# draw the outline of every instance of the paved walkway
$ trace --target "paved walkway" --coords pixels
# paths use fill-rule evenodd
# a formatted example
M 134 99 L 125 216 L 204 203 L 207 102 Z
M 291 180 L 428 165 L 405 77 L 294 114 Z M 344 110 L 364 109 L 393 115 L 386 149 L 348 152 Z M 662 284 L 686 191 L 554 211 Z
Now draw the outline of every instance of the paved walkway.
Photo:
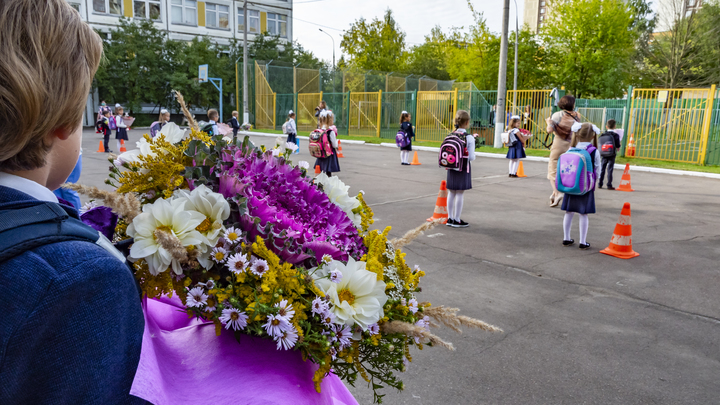
M 417 264 L 427 272 L 419 299 L 462 309 L 463 314 L 483 319 L 506 330 L 502 335 L 470 330 L 459 336 L 447 330 L 438 333 L 455 344 L 457 352 L 432 347 L 413 353 L 415 360 L 403 376 L 407 390 L 400 393 L 386 388 L 385 404 L 716 404 L 720 395 L 720 295 L 720 180 L 649 173 L 632 173 L 633 193 L 596 190 L 597 215 L 590 215 L 589 251 L 562 247 L 562 211 L 546 206 L 551 187 L 545 178 L 547 163 L 525 161 L 526 179 L 509 179 L 505 159 L 480 158 L 473 166 L 474 188 L 466 193 L 462 218 L 472 225 L 467 229 L 435 228 L 406 248 L 408 263 Z M 394 237 L 424 222 L 432 213 L 444 170 L 438 169 L 434 152 L 418 152 L 422 166 L 400 166 L 398 150 L 377 146 L 344 144 L 339 177 L 351 186 L 351 193 L 363 190 L 376 215 L 376 228 L 393 225 Z M 597 252 L 608 244 L 623 203 L 632 203 L 633 243 L 640 256 L 631 260 L 620 260 Z M 83 183 L 101 186 L 106 170 L 105 156 L 95 153 L 99 137 L 86 130 Z M 373 402 L 371 392 L 360 378 L 353 392 L 361 405 Z M 303 142 L 299 159 L 309 160 L 307 143 Z M 272 138 L 254 137 L 253 142 L 271 144 Z M 577 218 L 572 235 L 577 240 Z M 131 131 L 131 139 L 138 139 L 137 131 Z

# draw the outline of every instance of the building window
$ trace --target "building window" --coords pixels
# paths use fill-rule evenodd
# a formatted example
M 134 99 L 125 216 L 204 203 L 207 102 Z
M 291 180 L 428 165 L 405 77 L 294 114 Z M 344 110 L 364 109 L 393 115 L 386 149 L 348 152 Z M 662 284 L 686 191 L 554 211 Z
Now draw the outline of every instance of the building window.
M 540 10 L 540 14 L 544 14 L 545 12 L 545 8 L 541 8 Z
M 248 10 L 248 33 L 259 33 L 260 29 L 260 15 L 259 11 L 253 10 Z M 238 8 L 238 31 L 244 31 L 244 21 L 243 8 Z
M 542 15 L 539 17 L 541 22 L 542 21 L 544 20 L 544 15 Z
M 134 0 L 134 17 L 140 18 L 144 18 L 152 20 L 161 20 L 161 9 L 160 0 Z
M 209 27 L 226 29 L 229 28 L 229 6 L 224 5 L 212 4 L 208 3 L 206 6 L 206 26 Z
M 116 15 L 122 15 L 122 0 L 93 0 L 93 12 L 100 13 Z
M 171 9 L 172 23 L 175 24 L 197 25 L 197 0 L 172 0 L 171 5 Z
M 540 1 L 540 5 L 541 7 L 545 7 L 546 3 L 544 0 L 542 1 Z
M 273 13 L 267 13 L 267 26 L 268 32 L 272 35 L 278 36 L 283 38 L 287 37 L 287 16 Z
M 72 2 L 69 3 L 71 7 L 80 13 L 80 9 L 81 5 L 80 3 Z

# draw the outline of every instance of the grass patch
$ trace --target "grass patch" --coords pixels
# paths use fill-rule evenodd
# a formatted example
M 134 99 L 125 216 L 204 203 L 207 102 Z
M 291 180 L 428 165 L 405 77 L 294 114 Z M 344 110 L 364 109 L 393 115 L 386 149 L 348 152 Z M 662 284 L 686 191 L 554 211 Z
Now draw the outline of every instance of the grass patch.
M 637 166 L 654 167 L 659 168 L 688 171 L 692 171 L 712 173 L 720 173 L 720 166 L 703 166 L 694 164 L 646 159 L 616 157 L 616 164 L 629 164 Z M 344 140 L 351 140 L 364 141 L 371 144 L 394 143 L 393 139 L 382 138 L 366 136 L 351 136 L 339 135 L 337 139 Z M 507 152 L 507 148 L 495 148 L 491 146 L 480 146 L 475 150 L 479 152 L 492 153 L 505 155 Z M 544 150 L 526 149 L 526 156 L 550 157 L 550 150 Z M 413 145 L 419 146 L 436 147 L 440 147 L 441 141 L 414 141 Z M 257 132 L 277 134 L 283 135 L 281 130 L 258 130 L 254 129 L 250 132 Z

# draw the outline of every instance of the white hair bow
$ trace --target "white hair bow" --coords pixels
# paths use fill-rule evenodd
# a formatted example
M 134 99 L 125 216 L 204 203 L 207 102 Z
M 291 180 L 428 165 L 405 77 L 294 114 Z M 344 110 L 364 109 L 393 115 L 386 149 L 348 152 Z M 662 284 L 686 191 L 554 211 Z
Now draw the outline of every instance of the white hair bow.
M 577 132 L 581 129 L 583 124 L 578 122 L 576 122 L 572 125 L 571 129 L 572 133 Z M 598 135 L 602 132 L 600 130 L 596 125 L 592 124 L 592 129 L 595 134 Z
M 288 115 L 292 115 L 294 113 L 293 110 L 289 110 Z
M 116 103 L 115 106 L 115 108 L 121 108 L 121 105 L 118 103 Z
M 403 114 L 408 114 L 408 112 L 404 110 L 401 112 L 401 116 Z
M 520 119 L 520 116 L 516 115 L 512 115 L 511 118 L 512 119 Z
M 161 109 L 160 113 L 162 114 L 166 114 L 170 112 L 166 109 Z
M 325 118 L 323 117 L 333 116 L 333 114 L 331 110 L 323 110 L 319 115 L 319 116 Z

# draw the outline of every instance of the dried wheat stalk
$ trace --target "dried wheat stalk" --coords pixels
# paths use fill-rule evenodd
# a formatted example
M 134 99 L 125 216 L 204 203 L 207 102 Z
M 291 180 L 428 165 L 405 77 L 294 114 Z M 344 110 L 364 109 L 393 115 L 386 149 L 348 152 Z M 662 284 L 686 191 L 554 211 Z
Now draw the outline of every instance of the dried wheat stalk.
M 415 239 L 419 236 L 425 231 L 432 229 L 437 225 L 441 224 L 442 219 L 438 219 L 431 222 L 426 222 L 419 226 L 407 232 L 400 238 L 396 238 L 390 241 L 395 249 L 399 249 L 411 243 Z
M 173 90 L 173 91 L 178 102 L 184 115 L 187 120 L 190 127 L 192 129 L 199 131 L 199 127 L 193 116 L 188 109 L 186 104 L 182 95 L 179 91 Z
M 141 203 L 133 193 L 119 194 L 113 191 L 108 191 L 102 190 L 96 187 L 70 183 L 64 183 L 62 187 L 73 190 L 81 194 L 83 194 L 93 199 L 99 199 L 104 201 L 104 205 L 112 209 L 112 211 L 119 215 L 129 224 L 135 217 L 141 213 Z

